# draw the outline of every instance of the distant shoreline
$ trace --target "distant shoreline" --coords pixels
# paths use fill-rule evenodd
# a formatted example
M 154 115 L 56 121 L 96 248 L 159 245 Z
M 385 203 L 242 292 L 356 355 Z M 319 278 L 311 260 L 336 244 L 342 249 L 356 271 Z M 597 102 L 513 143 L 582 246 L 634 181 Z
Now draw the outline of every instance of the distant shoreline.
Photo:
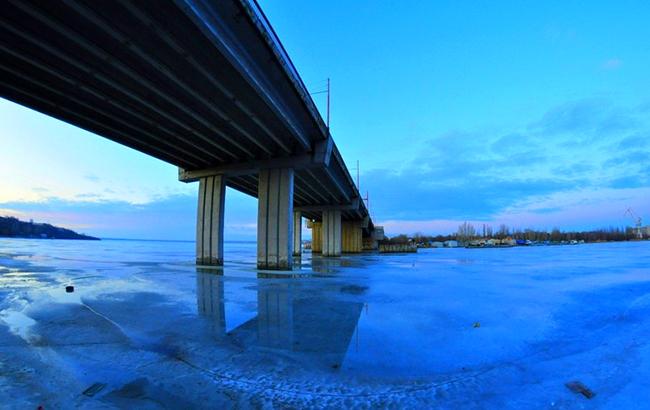
M 74 238 L 68 238 L 60 237 L 62 238 L 52 237 L 46 237 L 24 236 L 14 236 L 0 235 L 0 239 L 19 239 L 42 240 L 59 240 L 80 241 L 78 240 L 85 241 L 100 241 L 103 239 L 99 238 L 85 235 L 79 235 L 84 237 Z
M 195 240 L 171 239 L 153 239 L 131 238 L 112 238 L 106 237 L 100 239 L 104 240 L 119 241 L 133 241 L 156 242 L 170 242 L 191 243 L 195 243 Z M 224 243 L 256 243 L 256 240 L 224 240 Z
M 70 229 L 59 227 L 46 223 L 36 223 L 31 220 L 29 222 L 20 220 L 14 217 L 0 217 L 0 237 L 9 238 L 32 239 L 55 239 L 78 240 L 100 240 L 100 238 L 78 233 Z
M 112 241 L 135 242 L 157 242 L 180 243 L 195 243 L 195 240 L 169 239 L 151 239 L 129 238 L 121 238 L 103 237 L 99 238 L 89 237 L 95 239 L 83 239 L 61 238 L 44 238 L 36 237 L 16 236 L 12 236 L 0 235 L 0 239 L 38 239 L 49 240 L 53 239 L 76 240 L 91 240 Z M 255 244 L 258 242 L 255 240 L 225 240 L 224 243 L 237 244 Z

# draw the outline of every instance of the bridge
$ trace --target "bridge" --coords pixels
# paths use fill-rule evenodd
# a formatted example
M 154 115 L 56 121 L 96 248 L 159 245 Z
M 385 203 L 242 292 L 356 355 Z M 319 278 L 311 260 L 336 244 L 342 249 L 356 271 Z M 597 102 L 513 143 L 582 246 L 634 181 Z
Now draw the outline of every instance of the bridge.
M 223 265 L 224 199 L 227 186 L 258 198 L 257 262 L 260 269 L 292 270 L 293 257 L 300 254 L 302 217 L 312 220 L 314 251 L 327 256 L 338 256 L 343 252 L 361 252 L 363 239 L 373 235 L 374 225 L 338 149 L 298 73 L 256 0 L 175 0 L 155 2 L 116 0 L 108 2 L 85 0 L 3 0 L 0 6 L 0 96 L 177 166 L 181 182 L 199 182 L 196 246 L 196 262 L 201 265 Z

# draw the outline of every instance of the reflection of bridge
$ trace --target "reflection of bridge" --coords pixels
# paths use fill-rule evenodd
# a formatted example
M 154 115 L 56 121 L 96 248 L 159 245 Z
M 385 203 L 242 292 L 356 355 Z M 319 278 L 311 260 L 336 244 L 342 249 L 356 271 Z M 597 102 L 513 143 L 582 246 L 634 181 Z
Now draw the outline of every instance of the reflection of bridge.
M 75 125 L 179 167 L 181 181 L 199 181 L 197 236 L 197 264 L 221 265 L 223 261 L 223 231 L 225 186 L 258 197 L 258 267 L 272 269 L 291 269 L 294 251 L 299 253 L 302 216 L 316 221 L 314 233 L 322 244 L 322 254 L 329 256 L 361 251 L 362 235 L 369 236 L 374 228 L 366 208 L 330 134 L 282 45 L 254 0 L 178 0 L 154 3 L 120 0 L 101 4 L 83 0 L 48 1 L 8 0 L 0 2 L 0 96 Z
M 242 341 L 262 347 L 286 350 L 310 355 L 317 362 L 325 361 L 330 365 L 338 365 L 342 363 L 357 326 L 363 304 L 320 297 L 304 297 L 299 294 L 299 281 L 260 283 L 257 292 L 257 316 L 234 329 L 229 333 Z M 224 282 L 222 276 L 211 273 L 197 272 L 197 302 L 199 314 L 210 317 L 217 334 L 225 334 L 226 322 L 224 299 Z

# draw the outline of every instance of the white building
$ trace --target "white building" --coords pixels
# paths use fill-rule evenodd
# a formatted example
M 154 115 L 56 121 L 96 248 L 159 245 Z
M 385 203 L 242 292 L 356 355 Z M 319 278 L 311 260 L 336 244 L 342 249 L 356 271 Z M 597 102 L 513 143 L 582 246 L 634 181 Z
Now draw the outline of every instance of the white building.
M 453 248 L 458 247 L 458 241 L 454 240 L 447 240 L 449 241 L 445 241 L 444 244 L 445 247 Z

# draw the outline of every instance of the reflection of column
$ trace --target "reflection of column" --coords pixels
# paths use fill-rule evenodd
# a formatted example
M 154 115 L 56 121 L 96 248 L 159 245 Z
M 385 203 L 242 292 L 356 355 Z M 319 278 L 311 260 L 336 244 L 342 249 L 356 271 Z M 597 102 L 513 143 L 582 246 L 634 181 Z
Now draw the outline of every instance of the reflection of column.
M 261 346 L 292 350 L 293 345 L 293 299 L 290 285 L 286 284 L 282 284 L 277 286 L 261 287 L 258 291 L 258 341 Z
M 258 314 L 257 318 L 258 344 L 265 347 L 314 354 L 324 361 L 340 364 L 344 358 L 348 346 L 356 328 L 363 304 L 359 302 L 329 297 L 309 297 L 301 295 L 299 285 L 294 281 L 258 286 Z M 365 287 L 351 285 L 344 290 L 352 294 L 361 294 L 365 292 Z
M 337 258 L 313 258 L 311 261 L 311 265 L 312 271 L 321 274 L 333 274 L 337 272 L 348 260 Z
M 226 325 L 225 321 L 224 294 L 223 277 L 213 271 L 206 270 L 206 271 L 197 270 L 197 307 L 199 315 L 205 316 L 211 318 L 216 330 L 219 334 L 225 334 L 225 329 Z

